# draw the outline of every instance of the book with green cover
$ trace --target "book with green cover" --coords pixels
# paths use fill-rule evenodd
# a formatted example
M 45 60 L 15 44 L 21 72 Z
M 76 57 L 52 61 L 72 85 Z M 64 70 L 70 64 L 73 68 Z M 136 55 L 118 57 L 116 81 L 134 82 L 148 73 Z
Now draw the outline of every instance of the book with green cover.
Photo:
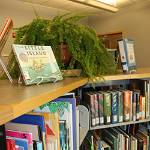
M 46 46 L 28 45 L 23 45 L 13 44 L 12 47 L 20 68 L 25 85 L 38 84 L 46 82 L 55 82 L 59 80 L 62 80 L 62 76 L 57 63 L 55 57 L 51 48 L 51 46 Z

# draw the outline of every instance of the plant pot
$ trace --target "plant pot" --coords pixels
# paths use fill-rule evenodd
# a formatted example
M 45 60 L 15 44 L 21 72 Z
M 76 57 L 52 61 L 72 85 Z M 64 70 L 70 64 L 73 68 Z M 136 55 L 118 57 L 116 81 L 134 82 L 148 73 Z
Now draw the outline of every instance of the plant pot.
M 67 67 L 69 64 L 72 57 L 72 55 L 68 48 L 68 45 L 64 43 L 61 43 L 60 45 L 60 49 L 61 61 L 64 65 L 65 66 Z
M 63 76 L 66 77 L 79 77 L 80 75 L 82 70 L 80 69 L 70 69 L 66 70 L 61 70 Z

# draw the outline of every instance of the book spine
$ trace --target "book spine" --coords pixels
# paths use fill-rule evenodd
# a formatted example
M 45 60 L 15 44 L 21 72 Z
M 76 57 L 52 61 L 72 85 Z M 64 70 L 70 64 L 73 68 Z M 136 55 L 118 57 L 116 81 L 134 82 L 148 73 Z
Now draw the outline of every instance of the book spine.
M 104 93 L 103 92 L 104 102 L 104 124 L 110 124 L 111 122 L 111 93 L 106 93 L 108 92 Z
M 127 90 L 128 91 L 123 91 L 124 99 L 124 118 L 123 116 L 124 120 L 125 121 L 129 121 L 130 119 L 130 111 L 131 105 L 130 107 L 131 103 L 131 92 Z
M 146 101 L 145 97 L 142 97 L 142 110 L 141 119 L 145 119 L 146 113 L 146 106 L 145 103 L 146 105 Z
M 123 122 L 123 93 L 120 91 L 118 91 L 118 116 L 119 122 Z
M 137 93 L 133 92 L 132 97 L 132 103 L 133 101 L 132 106 L 132 120 L 135 121 L 136 121 L 136 94 Z
M 140 118 L 140 93 L 138 92 L 135 93 L 136 95 L 135 94 L 136 98 L 136 120 L 138 121 Z
M 112 92 L 111 95 L 111 110 L 112 108 L 111 112 L 112 112 L 111 116 L 111 120 L 113 124 L 118 122 L 118 96 L 117 92 Z
M 100 123 L 99 118 L 99 106 L 98 102 L 97 93 L 93 93 L 94 101 L 95 115 L 95 124 L 98 125 L 99 125 L 99 121 Z
M 95 126 L 96 124 L 95 114 L 95 110 L 94 97 L 94 96 L 90 94 L 88 95 L 89 97 L 90 108 L 91 122 L 91 126 Z
M 102 93 L 98 93 L 97 95 L 98 99 L 99 109 L 99 115 L 100 125 L 103 125 L 104 123 L 104 108 L 103 110 L 104 106 L 104 102 L 103 104 L 104 100 L 103 99 L 103 94 Z

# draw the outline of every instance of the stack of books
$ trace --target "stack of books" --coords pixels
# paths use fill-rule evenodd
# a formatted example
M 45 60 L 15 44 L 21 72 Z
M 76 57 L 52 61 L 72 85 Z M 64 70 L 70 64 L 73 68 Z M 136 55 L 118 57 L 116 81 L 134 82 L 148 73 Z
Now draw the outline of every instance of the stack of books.
M 103 91 L 86 92 L 84 97 L 86 102 L 88 102 L 88 105 L 90 113 L 90 121 L 91 127 L 94 127 L 99 126 L 105 124 L 105 125 L 131 121 L 137 121 L 147 119 L 150 117 L 150 81 L 142 80 L 140 80 L 135 82 L 140 82 L 140 87 L 137 89 L 133 88 L 129 89 L 119 89 Z
M 135 124 L 137 125 L 132 125 L 120 127 L 105 129 L 104 129 L 100 131 L 93 131 L 89 133 L 88 134 L 83 144 L 82 145 L 82 149 L 86 149 L 101 150 L 148 150 L 150 149 L 150 145 L 149 141 L 150 139 L 149 130 L 147 126 L 148 125 L 139 124 Z
M 25 114 L 5 124 L 3 131 L 4 132 L 6 137 L 4 141 L 7 146 L 7 150 L 77 150 L 77 141 L 76 137 L 78 132 L 76 126 L 76 99 L 74 96 L 70 97 L 72 98 L 68 97 L 59 98 L 55 100 L 37 108 L 31 112 L 27 114 Z

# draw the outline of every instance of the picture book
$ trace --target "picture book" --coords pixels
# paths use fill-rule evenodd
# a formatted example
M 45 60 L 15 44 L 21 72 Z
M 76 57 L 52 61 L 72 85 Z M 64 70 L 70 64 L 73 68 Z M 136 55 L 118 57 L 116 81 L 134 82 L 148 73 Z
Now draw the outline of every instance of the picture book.
M 24 79 L 25 85 L 38 84 L 46 82 L 55 82 L 59 80 L 62 80 L 62 76 L 57 63 L 55 57 L 51 48 L 51 46 L 46 46 L 28 45 L 20 45 L 14 44 L 12 45 L 13 51 L 19 64 L 23 79 Z
M 34 110 L 34 111 L 39 112 L 49 112 L 53 113 L 58 112 L 59 116 L 59 121 L 65 121 L 65 125 L 67 129 L 66 139 L 67 143 L 65 143 L 65 145 L 61 145 L 61 141 L 60 144 L 61 148 L 63 147 L 61 146 L 65 147 L 65 150 L 69 150 L 68 149 L 72 150 L 76 150 L 76 119 L 76 103 L 75 98 L 59 98 L 51 102 L 50 102 Z M 61 138 L 61 134 L 60 132 L 60 136 Z M 64 125 L 63 123 L 62 125 Z
M 60 143 L 59 128 L 59 118 L 58 113 L 42 112 L 30 112 L 32 113 L 28 113 L 30 114 L 43 116 L 45 121 L 46 135 L 46 141 L 47 149 L 50 149 L 52 143 L 54 143 L 54 145 L 55 149 L 60 150 Z

